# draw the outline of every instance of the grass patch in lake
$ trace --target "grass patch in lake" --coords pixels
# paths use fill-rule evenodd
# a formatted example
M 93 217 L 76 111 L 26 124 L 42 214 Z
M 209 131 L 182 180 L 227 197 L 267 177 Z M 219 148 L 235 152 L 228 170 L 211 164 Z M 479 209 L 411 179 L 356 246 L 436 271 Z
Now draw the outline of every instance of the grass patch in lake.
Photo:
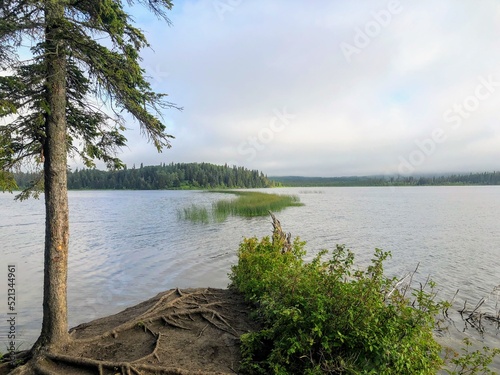
M 260 192 L 240 191 L 228 191 L 228 193 L 236 194 L 238 198 L 230 200 L 220 200 L 214 203 L 213 206 L 214 212 L 216 212 L 218 216 L 230 215 L 247 217 L 262 216 L 268 215 L 268 211 L 276 212 L 280 211 L 287 207 L 294 206 L 299 206 L 303 205 L 298 197 L 294 195 L 289 195 L 269 194 Z
M 177 215 L 179 219 L 183 219 L 191 221 L 197 223 L 203 223 L 205 224 L 209 222 L 209 213 L 206 207 L 203 207 L 192 204 L 191 206 L 183 208 L 182 210 L 178 209 L 177 211 Z
M 222 199 L 213 203 L 211 212 L 204 207 L 193 204 L 191 206 L 178 211 L 178 217 L 183 219 L 201 223 L 208 223 L 211 219 L 215 222 L 220 222 L 226 219 L 229 215 L 247 217 L 263 216 L 268 215 L 268 211 L 278 212 L 287 207 L 303 205 L 298 197 L 294 195 L 289 195 L 271 194 L 259 192 L 245 191 L 217 191 L 210 192 L 235 194 L 237 197 L 230 200 Z

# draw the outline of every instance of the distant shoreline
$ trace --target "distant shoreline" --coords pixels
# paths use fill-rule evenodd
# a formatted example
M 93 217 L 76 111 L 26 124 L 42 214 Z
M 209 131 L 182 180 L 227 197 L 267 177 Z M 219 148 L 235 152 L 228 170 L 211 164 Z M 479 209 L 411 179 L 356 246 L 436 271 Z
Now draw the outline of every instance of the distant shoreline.
M 68 171 L 68 190 L 196 190 L 257 188 L 288 187 L 362 187 L 435 186 L 491 186 L 500 185 L 500 171 L 462 174 L 420 175 L 410 176 L 388 175 L 325 177 L 285 176 L 268 176 L 261 171 L 226 165 L 216 165 L 208 163 L 188 163 L 164 164 L 155 166 L 145 166 L 141 164 L 139 168 L 105 171 L 94 169 L 77 169 L 73 171 Z M 41 186 L 41 173 L 13 173 L 18 187 L 22 189 L 36 185 Z
M 500 185 L 500 172 L 492 172 L 463 174 L 453 174 L 437 176 L 370 176 L 327 177 L 280 176 L 270 176 L 269 179 L 278 183 L 285 187 L 359 187 L 363 186 L 370 187 L 426 186 L 493 186 Z

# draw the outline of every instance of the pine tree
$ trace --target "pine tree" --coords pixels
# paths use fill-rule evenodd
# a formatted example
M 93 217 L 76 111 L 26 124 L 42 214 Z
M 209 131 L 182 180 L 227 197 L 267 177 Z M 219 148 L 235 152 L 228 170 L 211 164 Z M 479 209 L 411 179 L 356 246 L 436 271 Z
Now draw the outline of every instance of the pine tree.
M 23 165 L 37 165 L 40 171 L 40 178 L 18 197 L 24 199 L 41 187 L 45 193 L 46 223 L 44 278 L 43 318 L 41 335 L 32 350 L 34 356 L 55 350 L 69 341 L 67 317 L 66 288 L 69 232 L 67 186 L 67 157 L 79 155 L 88 167 L 94 166 L 94 160 L 104 161 L 110 169 L 125 167 L 115 152 L 126 143 L 123 111 L 139 122 L 143 132 L 159 151 L 170 146 L 170 138 L 161 119 L 161 110 L 176 106 L 165 100 L 165 95 L 153 92 L 139 63 L 139 52 L 149 45 L 142 31 L 135 27 L 120 0 L 29 0 L 7 1 L 0 0 L 0 69 L 4 71 L 0 79 L 0 117 L 6 125 L 0 125 L 0 187 L 5 191 L 16 187 L 11 174 Z M 143 5 L 157 16 L 169 22 L 166 12 L 173 7 L 171 0 L 128 0 L 128 6 Z M 95 103 L 105 102 L 109 110 L 103 111 Z

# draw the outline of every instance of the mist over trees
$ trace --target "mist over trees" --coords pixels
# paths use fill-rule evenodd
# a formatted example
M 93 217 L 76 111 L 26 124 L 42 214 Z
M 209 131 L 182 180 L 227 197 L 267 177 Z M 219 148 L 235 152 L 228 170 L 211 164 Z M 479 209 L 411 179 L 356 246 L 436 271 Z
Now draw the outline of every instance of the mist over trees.
M 463 174 L 456 174 L 437 176 L 410 176 L 406 177 L 400 176 L 359 176 L 337 177 L 303 177 L 299 176 L 269 177 L 274 180 L 281 183 L 285 186 L 297 187 L 318 186 L 391 186 L 435 186 L 458 185 L 500 185 L 500 172 L 492 172 Z

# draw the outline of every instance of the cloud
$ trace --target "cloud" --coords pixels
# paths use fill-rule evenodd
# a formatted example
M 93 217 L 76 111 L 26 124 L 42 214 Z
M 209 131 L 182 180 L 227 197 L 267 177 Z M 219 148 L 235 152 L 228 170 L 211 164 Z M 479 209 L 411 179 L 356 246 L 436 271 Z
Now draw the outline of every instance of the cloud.
M 156 90 L 168 93 L 170 100 L 185 108 L 182 112 L 171 110 L 164 114 L 170 132 L 176 136 L 172 148 L 158 155 L 152 146 L 141 140 L 134 124 L 130 122 L 129 147 L 120 155 L 128 164 L 202 161 L 218 163 L 232 162 L 275 175 L 319 175 L 323 176 L 392 173 L 397 172 L 400 161 L 418 149 L 417 143 L 430 137 L 435 129 L 444 129 L 446 137 L 413 173 L 498 170 L 500 130 L 498 125 L 500 92 L 499 86 L 455 129 L 442 118 L 445 112 L 474 93 L 479 77 L 491 77 L 500 83 L 500 51 L 497 47 L 500 31 L 496 21 L 500 13 L 500 6 L 493 0 L 484 0 L 479 8 L 475 3 L 444 1 L 399 2 L 400 12 L 392 13 L 385 25 L 373 26 L 395 1 L 360 1 L 356 2 L 279 0 L 273 2 L 236 0 L 204 1 L 185 0 L 177 2 L 171 15 L 173 26 L 169 27 L 143 12 L 133 13 L 139 25 L 146 32 L 153 49 L 143 52 L 144 64 Z M 357 31 L 371 30 L 373 38 L 348 61 L 340 46 L 344 43 L 354 44 Z M 283 126 L 272 126 L 277 111 L 285 110 L 296 116 Z

